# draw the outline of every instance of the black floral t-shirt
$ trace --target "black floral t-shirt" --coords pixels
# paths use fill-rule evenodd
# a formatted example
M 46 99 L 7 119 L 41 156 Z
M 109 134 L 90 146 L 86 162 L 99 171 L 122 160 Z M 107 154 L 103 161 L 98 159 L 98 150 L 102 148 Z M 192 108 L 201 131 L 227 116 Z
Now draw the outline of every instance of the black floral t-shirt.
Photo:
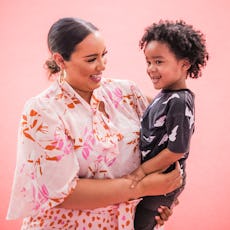
M 151 158 L 155 156 L 164 149 L 167 148 L 171 151 L 175 153 L 184 153 L 184 158 L 179 162 L 183 165 L 184 160 L 188 157 L 191 137 L 194 131 L 194 94 L 188 89 L 182 89 L 180 90 L 163 90 L 157 95 L 153 101 L 146 110 L 142 117 L 141 124 L 140 145 L 140 149 L 142 153 L 142 162 L 146 161 Z

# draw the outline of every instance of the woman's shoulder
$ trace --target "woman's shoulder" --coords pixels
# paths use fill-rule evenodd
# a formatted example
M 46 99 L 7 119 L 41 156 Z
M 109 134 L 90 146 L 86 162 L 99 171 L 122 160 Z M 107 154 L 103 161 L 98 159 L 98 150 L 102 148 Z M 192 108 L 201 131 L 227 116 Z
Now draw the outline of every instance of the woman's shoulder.
M 47 88 L 38 94 L 26 100 L 24 107 L 24 110 L 39 108 L 52 108 L 52 103 L 56 102 L 54 101 L 55 97 L 57 97 L 58 93 L 58 89 L 56 84 L 54 83 Z
M 103 78 L 102 81 L 104 84 L 122 84 L 120 85 L 124 84 L 122 85 L 131 84 L 135 84 L 134 81 L 128 79 L 114 78 Z
M 122 79 L 108 78 L 104 78 L 102 82 L 102 87 L 109 88 L 113 89 L 118 88 L 123 91 L 131 91 L 134 89 L 132 88 L 137 88 L 136 83 L 133 81 L 126 79 Z

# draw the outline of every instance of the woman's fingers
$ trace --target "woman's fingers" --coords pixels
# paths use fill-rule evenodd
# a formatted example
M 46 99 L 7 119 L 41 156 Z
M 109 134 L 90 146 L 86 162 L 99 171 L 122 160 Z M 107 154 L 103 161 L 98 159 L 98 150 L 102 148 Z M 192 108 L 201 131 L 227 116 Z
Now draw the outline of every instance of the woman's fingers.
M 176 166 L 174 170 L 172 171 L 171 175 L 172 179 L 171 177 L 172 181 L 172 187 L 170 188 L 171 190 L 172 191 L 181 186 L 183 181 L 183 176 L 182 178 L 183 171 L 181 170 L 179 162 L 176 162 Z
M 145 196 L 157 195 L 161 195 L 169 193 L 173 191 L 182 185 L 182 177 L 181 175 L 179 163 L 177 162 L 174 170 L 168 173 L 161 173 L 157 172 L 150 174 L 149 174 L 142 179 L 138 184 L 140 183 L 140 189 L 141 187 L 140 193 L 140 197 Z
M 165 175 L 167 178 L 168 183 L 167 192 L 165 193 L 169 193 L 180 187 L 181 187 L 182 183 L 183 183 L 183 179 L 182 175 L 183 173 L 180 167 L 180 166 L 179 162 L 176 162 L 176 165 L 174 170 L 166 174 L 162 174 Z

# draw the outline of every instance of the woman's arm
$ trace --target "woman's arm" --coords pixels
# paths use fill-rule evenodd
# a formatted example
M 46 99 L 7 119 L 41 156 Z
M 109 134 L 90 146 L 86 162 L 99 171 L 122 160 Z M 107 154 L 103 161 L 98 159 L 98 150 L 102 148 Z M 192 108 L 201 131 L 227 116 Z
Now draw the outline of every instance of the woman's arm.
M 166 148 L 165 147 L 159 154 L 145 162 L 141 164 L 138 168 L 128 175 L 125 177 L 130 179 L 134 182 L 131 185 L 132 188 L 134 188 L 138 182 L 142 180 L 146 175 L 159 171 L 163 172 L 165 170 L 172 164 L 174 163 L 183 157 L 185 155 L 182 153 L 175 153 Z
M 65 199 L 63 203 L 58 206 L 58 207 L 70 209 L 93 209 L 128 201 L 129 200 L 136 199 L 143 196 L 158 195 L 168 193 L 174 190 L 181 185 L 182 182 L 178 163 L 176 169 L 171 172 L 167 174 L 156 173 L 150 174 L 141 181 L 138 184 L 134 189 L 130 187 L 132 180 L 127 178 L 107 179 L 79 179 L 77 183 L 75 190 Z

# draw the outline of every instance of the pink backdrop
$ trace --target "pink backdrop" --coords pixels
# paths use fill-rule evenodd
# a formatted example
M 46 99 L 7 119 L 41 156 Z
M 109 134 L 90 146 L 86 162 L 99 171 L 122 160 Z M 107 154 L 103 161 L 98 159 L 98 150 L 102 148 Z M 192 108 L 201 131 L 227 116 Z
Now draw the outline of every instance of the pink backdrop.
M 1 112 L 0 127 L 2 131 L 1 137 L 0 186 L 0 230 L 18 229 L 22 220 L 10 221 L 5 220 L 13 177 L 16 158 L 16 138 L 19 119 L 25 100 L 38 93 L 49 85 L 43 67 L 43 63 L 48 57 L 46 42 L 46 35 L 51 24 L 60 17 L 69 16 L 76 16 L 90 20 L 100 27 L 106 39 L 109 52 L 108 59 L 108 68 L 104 76 L 119 78 L 125 78 L 135 80 L 143 91 L 147 94 L 155 95 L 156 91 L 152 90 L 152 85 L 145 72 L 145 63 L 143 55 L 138 48 L 138 42 L 145 26 L 160 18 L 169 19 L 183 19 L 201 29 L 206 35 L 210 56 L 210 60 L 202 78 L 197 80 L 189 80 L 190 87 L 196 94 L 196 132 L 193 138 L 191 153 L 188 163 L 188 180 L 187 187 L 181 196 L 179 205 L 174 210 L 174 214 L 166 224 L 166 229 L 180 230 L 205 229 L 211 230 L 230 229 L 229 209 L 230 205 L 230 181 L 229 177 L 230 173 L 228 151 L 230 123 L 229 125 L 230 111 L 228 96 L 230 78 L 226 71 L 229 66 L 230 38 L 229 22 L 230 4 L 228 0 L 195 0 L 191 1 L 173 0 L 157 0 L 128 1 L 118 0 L 114 1 L 104 0 L 91 1 L 87 0 L 78 1 L 74 0 L 59 1 L 55 0 L 38 1 L 32 0 L 0 0 L 0 48 L 1 78 L 0 103 Z

